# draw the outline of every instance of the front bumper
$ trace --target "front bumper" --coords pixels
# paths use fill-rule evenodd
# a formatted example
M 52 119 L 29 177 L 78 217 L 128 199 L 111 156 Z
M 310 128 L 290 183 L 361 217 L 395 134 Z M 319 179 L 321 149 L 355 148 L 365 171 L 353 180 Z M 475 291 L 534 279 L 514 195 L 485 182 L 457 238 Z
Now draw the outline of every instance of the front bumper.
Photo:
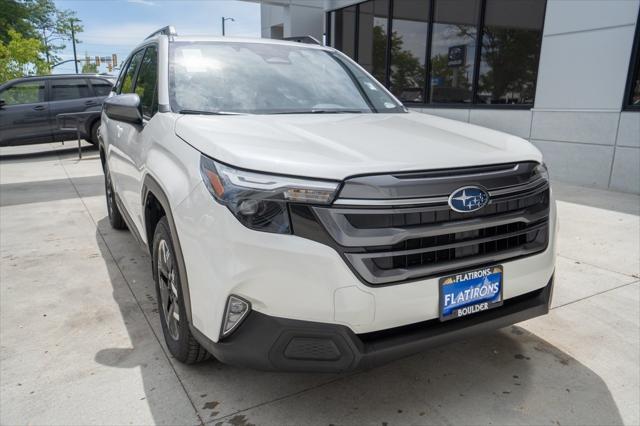
M 211 341 L 218 342 L 227 299 L 232 293 L 250 302 L 254 311 L 269 317 L 286 318 L 311 323 L 331 324 L 348 328 L 354 335 L 363 335 L 425 322 L 439 318 L 439 281 L 437 277 L 420 279 L 395 285 L 368 286 L 361 282 L 338 252 L 327 244 L 294 235 L 282 235 L 254 231 L 245 227 L 223 206 L 214 201 L 203 184 L 199 184 L 182 203 L 177 206 L 174 216 L 186 267 L 192 313 L 191 324 Z M 555 204 L 551 203 L 549 222 L 551 232 L 549 244 L 545 251 L 532 256 L 503 262 L 505 282 L 503 297 L 506 301 L 543 288 L 552 276 L 555 263 L 555 231 L 556 221 Z
M 505 301 L 501 307 L 447 322 L 441 322 L 437 319 L 371 333 L 356 334 L 349 328 L 343 325 L 287 319 L 268 315 L 255 311 L 251 312 L 237 331 L 228 338 L 215 343 L 193 328 L 196 337 L 215 357 L 224 363 L 263 370 L 337 372 L 370 368 L 398 359 L 412 355 L 433 347 L 503 327 L 548 313 L 553 290 L 553 275 L 545 287 Z

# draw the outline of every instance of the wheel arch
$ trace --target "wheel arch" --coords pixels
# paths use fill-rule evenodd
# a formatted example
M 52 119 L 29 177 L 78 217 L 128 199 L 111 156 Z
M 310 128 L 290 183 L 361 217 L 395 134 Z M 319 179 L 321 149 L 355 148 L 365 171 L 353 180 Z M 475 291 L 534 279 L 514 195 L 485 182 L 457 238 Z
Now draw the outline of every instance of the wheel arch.
M 153 257 L 153 238 L 157 224 L 162 217 L 166 216 L 170 229 L 172 238 L 180 276 L 180 281 L 185 305 L 186 315 L 189 324 L 192 324 L 190 296 L 188 281 L 188 275 L 186 269 L 183 255 L 169 199 L 159 183 L 153 176 L 147 175 L 144 179 L 142 189 L 142 202 L 144 214 L 144 224 L 147 241 L 146 247 L 150 255 Z

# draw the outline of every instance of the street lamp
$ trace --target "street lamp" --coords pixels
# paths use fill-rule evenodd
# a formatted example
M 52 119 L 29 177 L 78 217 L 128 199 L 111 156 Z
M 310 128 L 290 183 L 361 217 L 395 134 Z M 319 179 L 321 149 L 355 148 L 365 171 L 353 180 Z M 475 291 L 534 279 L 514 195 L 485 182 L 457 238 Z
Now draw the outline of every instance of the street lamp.
M 225 21 L 230 20 L 228 21 L 235 22 L 234 18 L 228 17 L 224 17 L 224 15 L 221 19 L 222 27 L 222 36 L 225 36 Z

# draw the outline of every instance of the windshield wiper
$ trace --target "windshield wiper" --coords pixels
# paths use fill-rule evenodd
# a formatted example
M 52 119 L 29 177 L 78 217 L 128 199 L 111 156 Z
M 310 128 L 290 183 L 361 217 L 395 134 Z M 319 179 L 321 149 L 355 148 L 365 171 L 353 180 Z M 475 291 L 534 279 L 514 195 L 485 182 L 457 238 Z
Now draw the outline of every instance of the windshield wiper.
M 179 111 L 180 114 L 199 115 L 247 115 L 244 113 L 235 112 L 219 111 L 211 111 L 184 109 Z

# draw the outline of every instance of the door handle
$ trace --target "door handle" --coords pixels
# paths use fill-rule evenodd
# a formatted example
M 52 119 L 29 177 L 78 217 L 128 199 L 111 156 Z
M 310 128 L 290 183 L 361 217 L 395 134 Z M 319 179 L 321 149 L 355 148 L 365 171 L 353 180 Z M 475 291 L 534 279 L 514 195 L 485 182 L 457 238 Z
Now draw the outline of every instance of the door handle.
M 33 110 L 40 111 L 44 110 L 45 108 L 46 107 L 42 105 L 38 105 L 34 107 Z
M 87 106 L 94 106 L 98 104 L 94 101 L 86 101 L 85 104 Z

